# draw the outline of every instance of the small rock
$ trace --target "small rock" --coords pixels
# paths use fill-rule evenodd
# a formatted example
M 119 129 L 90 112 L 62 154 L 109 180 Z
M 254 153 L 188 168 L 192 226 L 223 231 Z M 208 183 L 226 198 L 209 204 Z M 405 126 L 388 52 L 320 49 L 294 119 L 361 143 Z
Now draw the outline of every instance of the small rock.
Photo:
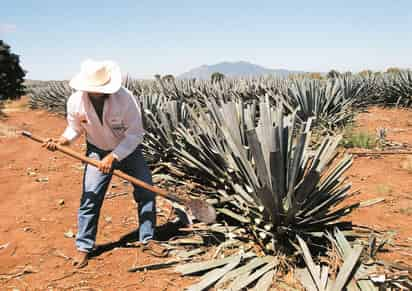
M 47 183 L 49 181 L 48 177 L 39 177 L 38 179 L 37 177 L 35 181 L 38 182 Z
M 68 231 L 64 233 L 64 236 L 68 238 L 74 238 L 75 236 L 71 229 L 69 230 Z
M 36 176 L 37 174 L 37 169 L 35 168 L 27 168 L 26 171 L 27 175 L 30 176 Z
M 2 245 L 0 245 L 0 249 L 6 249 L 10 244 L 10 242 L 7 243 Z
M 58 199 L 58 205 L 63 206 L 65 203 L 64 199 L 60 199 L 59 201 Z
M 108 216 L 104 216 L 106 217 L 104 218 L 107 223 L 111 223 L 112 221 L 112 217 Z
M 23 230 L 25 232 L 31 232 L 32 230 L 32 228 L 30 227 L 24 227 Z

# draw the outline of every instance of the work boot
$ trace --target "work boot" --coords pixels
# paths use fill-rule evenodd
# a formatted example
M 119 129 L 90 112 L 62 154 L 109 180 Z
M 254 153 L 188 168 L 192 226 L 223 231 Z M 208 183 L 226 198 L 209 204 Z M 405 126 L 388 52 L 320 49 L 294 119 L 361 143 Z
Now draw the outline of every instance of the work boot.
M 77 251 L 77 253 L 73 259 L 73 263 L 72 263 L 75 268 L 79 269 L 83 268 L 88 265 L 89 254 L 86 252 L 81 251 Z

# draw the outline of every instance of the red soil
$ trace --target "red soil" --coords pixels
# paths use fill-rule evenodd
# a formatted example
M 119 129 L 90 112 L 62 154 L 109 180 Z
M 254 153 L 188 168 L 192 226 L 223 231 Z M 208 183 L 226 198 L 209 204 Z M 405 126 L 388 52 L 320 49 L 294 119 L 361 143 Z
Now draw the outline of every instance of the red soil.
M 369 207 L 358 209 L 349 218 L 355 223 L 366 225 L 378 230 L 393 232 L 396 243 L 405 245 L 405 247 L 394 249 L 390 252 L 381 254 L 381 257 L 390 261 L 402 261 L 412 265 L 412 155 L 382 155 L 378 157 L 355 157 L 354 162 L 348 173 L 350 180 L 353 184 L 353 189 L 360 190 L 361 194 L 353 199 L 363 201 L 376 198 L 384 198 L 384 201 Z M 379 128 L 387 128 L 387 141 L 404 144 L 412 151 L 412 110 L 378 108 L 374 107 L 357 116 L 355 130 L 366 132 L 374 135 Z

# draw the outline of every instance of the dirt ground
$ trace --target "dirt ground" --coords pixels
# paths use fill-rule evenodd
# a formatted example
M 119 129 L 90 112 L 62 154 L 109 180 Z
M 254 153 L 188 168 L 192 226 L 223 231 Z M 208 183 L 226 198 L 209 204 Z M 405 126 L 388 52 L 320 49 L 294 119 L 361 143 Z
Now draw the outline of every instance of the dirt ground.
M 349 218 L 356 224 L 368 226 L 374 229 L 389 232 L 398 245 L 403 245 L 405 247 L 389 248 L 389 252 L 379 254 L 384 260 L 404 262 L 412 266 L 412 155 L 396 155 L 367 156 L 355 156 L 353 165 L 348 172 L 349 178 L 352 183 L 352 189 L 360 191 L 360 195 L 356 196 L 353 200 L 363 201 L 378 198 L 385 198 L 383 202 L 364 208 L 356 210 Z M 394 151 L 408 150 L 412 152 L 412 110 L 406 109 L 379 108 L 374 107 L 365 112 L 359 114 L 356 118 L 355 131 L 367 132 L 372 135 L 376 134 L 377 129 L 386 129 L 386 141 L 396 147 L 403 147 Z M 354 151 L 366 151 L 360 149 Z
M 112 290 L 181 290 L 196 279 L 190 278 L 183 278 L 166 270 L 135 273 L 128 273 L 127 269 L 134 265 L 165 260 L 161 258 L 155 258 L 134 247 L 119 246 L 116 242 L 123 236 L 135 230 L 137 223 L 135 216 L 136 207 L 130 194 L 105 200 L 99 224 L 98 243 L 112 243 L 108 250 L 91 260 L 88 267 L 79 271 L 73 271 L 70 258 L 74 252 L 74 239 L 68 234 L 76 232 L 76 213 L 80 198 L 82 173 L 81 163 L 57 153 L 52 153 L 41 148 L 38 144 L 17 135 L 15 129 L 26 129 L 44 137 L 58 136 L 65 127 L 65 119 L 43 111 L 30 111 L 22 109 L 22 105 L 18 103 L 6 112 L 7 118 L 0 121 L 0 275 L 11 274 L 10 280 L 0 280 L 0 289 L 39 290 L 51 289 Z M 352 222 L 384 231 L 392 231 L 397 242 L 412 245 L 412 156 L 391 155 L 377 158 L 365 157 L 356 157 L 349 174 L 354 189 L 359 189 L 362 193 L 352 199 L 364 200 L 383 197 L 385 201 L 366 208 L 359 209 L 351 215 Z M 358 127 L 372 132 L 381 127 L 387 128 L 387 139 L 412 145 L 412 111 L 403 110 L 372 108 L 368 112 L 362 113 L 357 117 Z M 405 248 L 399 248 L 382 255 L 386 260 L 401 260 L 412 265 L 412 252 Z M 129 185 L 124 185 L 121 180 L 114 179 L 109 192 L 120 193 L 131 189 Z M 164 223 L 168 215 L 167 207 L 158 213 L 160 223 Z M 74 149 L 79 151 L 83 150 L 82 140 L 74 144 Z M 15 277 L 11 275 L 30 271 L 34 272 Z M 158 201 L 161 210 L 163 201 Z

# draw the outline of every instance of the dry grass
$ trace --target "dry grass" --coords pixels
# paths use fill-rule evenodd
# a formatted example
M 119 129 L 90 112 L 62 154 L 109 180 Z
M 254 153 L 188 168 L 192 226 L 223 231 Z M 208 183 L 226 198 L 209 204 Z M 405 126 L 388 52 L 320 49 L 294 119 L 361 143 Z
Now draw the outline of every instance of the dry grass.
M 408 208 L 403 208 L 399 210 L 400 213 L 408 216 L 412 216 L 412 207 L 406 207 Z
M 393 192 L 393 191 L 392 187 L 386 184 L 378 184 L 376 187 L 376 189 L 377 193 L 382 194 L 389 194 Z
M 406 156 L 404 160 L 403 159 L 400 165 L 401 168 L 411 173 L 412 173 L 412 155 L 408 155 L 410 156 Z
M 16 128 L 10 127 L 0 122 L 0 138 L 9 137 L 15 137 L 17 136 L 17 132 Z
M 10 100 L 4 101 L 2 102 L 0 111 L 4 114 L 6 114 L 12 112 L 21 112 L 28 111 L 29 109 L 29 98 L 25 96 L 24 96 L 17 100 Z
M 368 132 L 364 131 L 356 131 L 351 127 L 347 127 L 344 132 L 343 140 L 342 140 L 341 144 L 346 148 L 360 148 L 371 149 L 376 147 L 378 143 L 378 140 L 375 134 L 372 134 Z

